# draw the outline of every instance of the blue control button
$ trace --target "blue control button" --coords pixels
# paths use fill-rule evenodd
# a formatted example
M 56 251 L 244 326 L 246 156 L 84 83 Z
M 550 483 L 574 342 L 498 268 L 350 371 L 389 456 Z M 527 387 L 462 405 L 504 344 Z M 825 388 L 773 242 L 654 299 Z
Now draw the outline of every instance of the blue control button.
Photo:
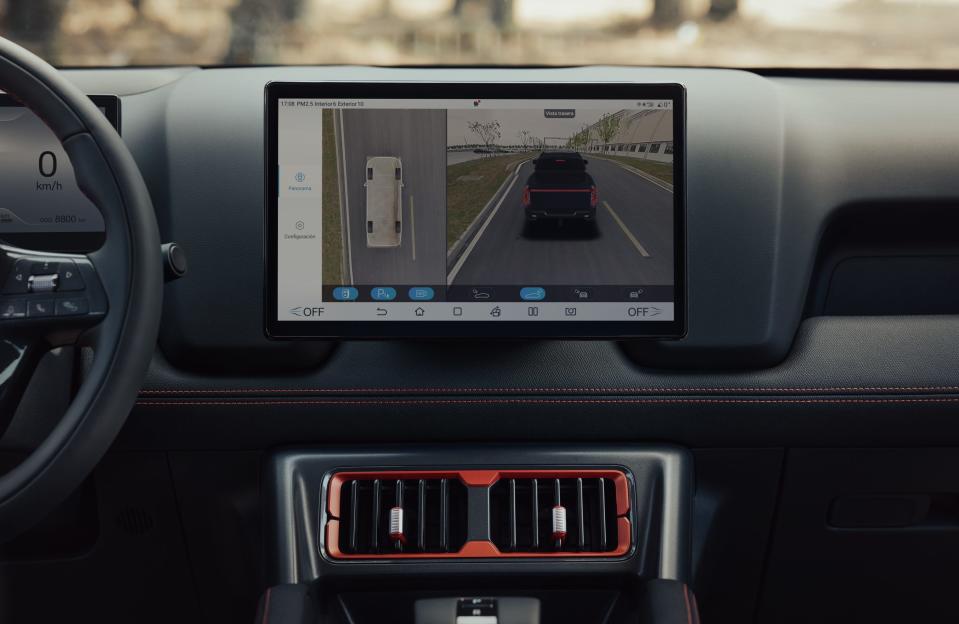
M 358 299 L 358 292 L 357 288 L 344 286 L 345 287 L 337 287 L 333 289 L 333 297 L 338 301 L 352 301 Z
M 545 299 L 546 293 L 545 289 L 542 287 L 525 287 L 521 289 L 520 294 L 521 299 L 525 301 L 540 301 Z
M 393 301 L 396 297 L 396 292 L 395 288 L 389 287 L 375 287 L 371 289 L 371 298 L 377 301 Z
M 434 299 L 434 290 L 430 287 L 422 286 L 424 287 L 411 287 L 408 292 L 409 298 L 414 301 L 428 301 Z

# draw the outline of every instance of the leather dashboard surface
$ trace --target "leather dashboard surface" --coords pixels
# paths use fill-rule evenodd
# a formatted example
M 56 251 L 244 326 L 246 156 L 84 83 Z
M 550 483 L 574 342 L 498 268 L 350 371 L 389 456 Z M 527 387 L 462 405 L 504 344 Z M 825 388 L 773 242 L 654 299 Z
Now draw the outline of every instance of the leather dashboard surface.
M 959 356 L 953 339 L 959 334 L 959 316 L 920 317 L 823 317 L 805 321 L 788 358 L 779 366 L 751 371 L 703 372 L 647 369 L 636 366 L 615 343 L 562 341 L 482 343 L 403 342 L 354 342 L 342 344 L 322 367 L 310 373 L 272 377 L 196 376 L 177 371 L 157 357 L 124 438 L 129 444 L 148 445 L 179 440 L 179 444 L 250 447 L 299 441 L 592 440 L 664 439 L 697 446 L 728 445 L 946 443 L 959 439 L 954 422 L 959 402 Z M 190 430 L 196 437 L 176 435 Z

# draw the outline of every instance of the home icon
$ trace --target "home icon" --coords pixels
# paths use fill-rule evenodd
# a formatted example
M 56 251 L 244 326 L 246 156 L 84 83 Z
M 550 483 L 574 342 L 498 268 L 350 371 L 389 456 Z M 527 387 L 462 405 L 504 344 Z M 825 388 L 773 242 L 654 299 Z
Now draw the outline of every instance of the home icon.
M 414 312 L 416 317 L 420 317 L 424 316 L 425 312 L 425 310 L 421 307 L 417 307 Z

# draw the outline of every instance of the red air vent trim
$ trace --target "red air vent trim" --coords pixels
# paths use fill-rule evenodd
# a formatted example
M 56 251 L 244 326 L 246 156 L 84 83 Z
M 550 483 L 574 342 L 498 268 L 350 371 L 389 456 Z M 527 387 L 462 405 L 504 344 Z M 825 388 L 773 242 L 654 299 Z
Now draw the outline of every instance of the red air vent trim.
M 629 518 L 630 508 L 629 481 L 622 471 L 610 469 L 507 469 L 503 470 L 434 470 L 360 471 L 338 472 L 331 477 L 327 490 L 327 510 L 330 518 L 325 527 L 325 538 L 327 552 L 333 559 L 366 559 L 370 560 L 421 559 L 511 558 L 572 558 L 593 557 L 612 558 L 624 556 L 632 547 L 632 530 Z M 342 490 L 344 483 L 359 480 L 391 480 L 440 479 L 457 479 L 468 487 L 490 487 L 502 479 L 555 479 L 559 478 L 606 479 L 611 481 L 614 487 L 616 506 L 617 547 L 613 551 L 599 552 L 503 552 L 489 541 L 469 541 L 457 552 L 358 554 L 345 553 L 340 548 L 340 526 Z

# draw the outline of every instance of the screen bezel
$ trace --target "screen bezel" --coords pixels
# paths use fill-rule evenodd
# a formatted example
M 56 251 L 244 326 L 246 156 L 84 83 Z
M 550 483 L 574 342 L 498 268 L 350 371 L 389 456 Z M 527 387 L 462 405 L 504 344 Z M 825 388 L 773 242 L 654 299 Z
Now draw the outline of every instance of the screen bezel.
M 264 305 L 265 333 L 268 338 L 289 340 L 302 339 L 467 338 L 491 338 L 633 339 L 637 338 L 678 339 L 686 334 L 686 231 L 685 216 L 686 120 L 685 89 L 681 84 L 605 83 L 499 83 L 347 82 L 326 81 L 322 82 L 271 82 L 266 85 L 264 113 L 265 148 Z M 352 99 L 539 99 L 548 100 L 591 99 L 671 99 L 673 103 L 674 259 L 674 321 L 282 321 L 277 319 L 278 196 L 274 191 L 278 183 L 278 147 L 277 143 L 278 103 L 280 99 L 297 98 L 332 98 Z
M 41 251 L 72 253 L 87 253 L 100 248 L 105 240 L 105 231 L 67 232 L 24 232 L 3 234 L 1 239 L 11 245 Z M 88 95 L 90 99 L 98 108 L 102 108 L 105 116 L 117 132 L 121 134 L 120 99 L 117 95 Z M 9 107 L 26 108 L 23 104 L 8 94 L 0 93 L 0 107 Z

